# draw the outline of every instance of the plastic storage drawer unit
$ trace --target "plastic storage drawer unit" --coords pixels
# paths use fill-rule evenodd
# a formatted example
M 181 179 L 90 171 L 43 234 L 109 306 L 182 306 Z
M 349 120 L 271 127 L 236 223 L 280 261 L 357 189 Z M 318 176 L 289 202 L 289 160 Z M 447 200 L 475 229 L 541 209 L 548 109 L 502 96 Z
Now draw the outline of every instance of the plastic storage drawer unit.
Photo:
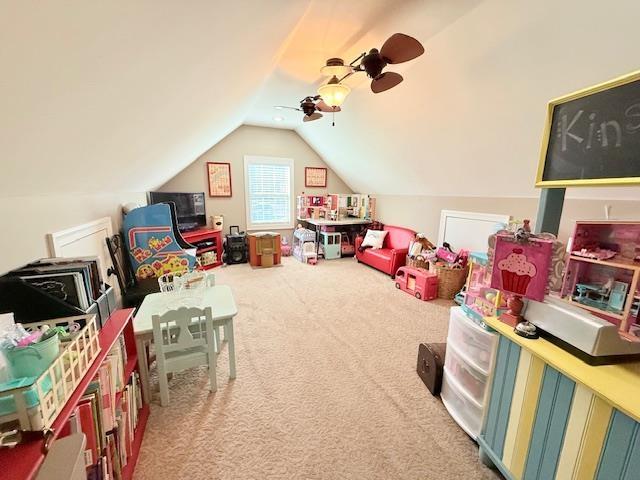
M 489 371 L 498 336 L 485 330 L 473 320 L 467 317 L 461 307 L 451 307 L 448 337 L 447 343 L 454 343 L 458 348 L 458 350 L 464 352 L 468 358 L 471 358 L 478 367 L 484 371 Z
M 448 345 L 447 355 L 445 359 L 445 364 L 447 371 L 462 388 L 467 393 L 481 406 L 484 402 L 485 394 L 488 381 L 488 371 L 482 371 L 473 365 L 457 347 L 452 341 Z
M 443 403 L 454 420 L 475 440 L 480 433 L 483 416 L 483 411 L 480 405 L 467 394 L 463 390 L 455 381 L 445 366 L 441 397 Z

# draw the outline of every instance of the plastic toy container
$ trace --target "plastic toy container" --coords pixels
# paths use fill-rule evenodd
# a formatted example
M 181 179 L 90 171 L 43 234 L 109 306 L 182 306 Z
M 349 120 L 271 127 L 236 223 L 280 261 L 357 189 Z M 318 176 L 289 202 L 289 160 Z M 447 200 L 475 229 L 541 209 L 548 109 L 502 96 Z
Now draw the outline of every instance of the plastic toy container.
M 480 370 L 470 359 L 465 358 L 465 354 L 457 348 L 453 342 L 449 342 L 447 352 L 445 359 L 445 364 L 448 373 L 454 377 L 454 379 L 472 399 L 476 401 L 478 406 L 481 407 L 483 403 L 488 379 L 488 372 Z
M 443 383 L 441 393 L 441 398 L 445 406 L 450 414 L 454 419 L 472 438 L 476 439 L 480 433 L 482 423 L 483 413 L 482 409 L 457 383 L 445 365 Z
M 23 347 L 17 347 L 4 350 L 4 354 L 7 360 L 12 377 L 16 378 L 29 377 L 37 377 L 49 367 L 59 354 L 60 347 L 60 343 L 58 335 L 54 335 L 46 340 Z
M 451 308 L 449 327 L 448 341 L 454 343 L 458 350 L 464 352 L 468 358 L 472 359 L 479 368 L 483 371 L 488 371 L 490 367 L 492 357 L 497 339 L 497 335 L 486 330 L 474 321 L 466 316 L 460 307 Z
M 18 428 L 22 430 L 42 430 L 50 427 L 100 352 L 100 345 L 95 315 L 84 315 L 30 323 L 27 327 L 34 328 L 44 325 L 54 326 L 84 322 L 85 326 L 73 334 L 71 340 L 61 343 L 56 335 L 50 345 L 45 340 L 39 353 L 42 359 L 32 352 L 28 362 L 24 352 L 13 358 L 12 373 L 30 373 L 27 363 L 32 362 L 37 366 L 32 368 L 43 368 L 44 358 L 57 349 L 58 353 L 44 368 L 42 372 L 36 375 L 25 376 L 0 384 L 0 433 Z M 33 358 L 39 359 L 34 363 Z

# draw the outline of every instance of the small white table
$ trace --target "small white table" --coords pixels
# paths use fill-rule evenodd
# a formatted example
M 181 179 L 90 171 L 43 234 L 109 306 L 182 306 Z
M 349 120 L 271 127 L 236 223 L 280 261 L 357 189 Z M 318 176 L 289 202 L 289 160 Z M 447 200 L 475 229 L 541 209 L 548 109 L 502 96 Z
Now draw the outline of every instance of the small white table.
M 143 398 L 144 403 L 149 403 L 151 398 L 149 376 L 149 367 L 146 352 L 146 346 L 153 341 L 152 316 L 164 313 L 168 310 L 185 306 L 196 306 L 200 308 L 212 307 L 213 320 L 224 324 L 224 341 L 228 343 L 229 355 L 229 378 L 235 378 L 236 374 L 235 351 L 233 325 L 233 319 L 238 312 L 230 286 L 220 285 L 206 288 L 201 301 L 196 305 L 188 305 L 188 299 L 182 298 L 180 292 L 152 293 L 146 296 L 135 315 L 133 321 L 133 326 L 135 334 L 137 354 L 140 370 L 140 379 Z M 215 336 L 218 350 L 219 350 L 219 335 Z M 177 303 L 172 305 L 172 296 Z

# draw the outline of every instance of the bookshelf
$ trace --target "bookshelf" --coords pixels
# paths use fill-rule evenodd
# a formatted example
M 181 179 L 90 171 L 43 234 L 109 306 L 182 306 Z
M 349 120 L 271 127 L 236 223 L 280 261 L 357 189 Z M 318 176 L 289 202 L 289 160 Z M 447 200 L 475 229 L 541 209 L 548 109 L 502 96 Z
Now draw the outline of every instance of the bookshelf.
M 197 248 L 196 255 L 199 260 L 201 260 L 202 269 L 208 270 L 216 267 L 222 265 L 222 256 L 223 252 L 222 245 L 222 239 L 221 230 L 208 229 L 205 228 L 192 231 L 182 232 L 183 239 Z M 205 265 L 202 263 L 201 256 L 208 252 L 214 252 L 216 256 L 216 261 Z
M 52 442 L 56 440 L 72 414 L 112 348 L 122 333 L 127 356 L 124 378 L 128 381 L 134 371 L 139 371 L 132 320 L 134 309 L 121 309 L 113 312 L 99 333 L 99 339 L 101 350 L 93 363 L 52 425 Z M 13 448 L 0 449 L 0 470 L 2 477 L 18 480 L 27 480 L 35 477 L 46 455 L 43 450 L 45 443 L 44 439 L 37 439 L 19 445 Z M 128 456 L 127 464 L 122 470 L 122 479 L 127 480 L 133 478 L 133 473 L 137 461 L 149 414 L 149 405 L 143 403 L 138 412 L 138 421 L 132 440 L 132 454 Z M 119 402 L 124 391 L 120 390 L 116 394 L 116 401 Z

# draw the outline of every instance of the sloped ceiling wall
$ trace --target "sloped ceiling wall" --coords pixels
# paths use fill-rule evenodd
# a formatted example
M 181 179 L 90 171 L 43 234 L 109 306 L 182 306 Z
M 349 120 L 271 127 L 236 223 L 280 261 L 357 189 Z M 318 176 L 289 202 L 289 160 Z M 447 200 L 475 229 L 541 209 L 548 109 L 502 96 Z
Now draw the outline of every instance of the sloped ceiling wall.
M 0 1 L 0 192 L 4 195 L 34 195 L 85 192 L 144 191 L 167 180 L 241 124 L 263 80 L 271 72 L 287 40 L 309 6 L 307 0 L 231 1 L 192 0 L 188 1 L 151 0 L 133 1 Z
M 536 196 L 533 184 L 546 103 L 550 99 L 640 68 L 638 58 L 640 3 L 634 0 L 618 0 L 606 6 L 597 0 L 393 0 L 298 0 L 174 1 L 50 2 L 0 0 L 0 195 L 51 194 L 83 192 L 145 191 L 159 186 L 243 123 L 295 129 L 354 190 L 381 194 L 511 196 Z M 324 80 L 318 70 L 327 58 L 340 55 L 348 61 L 372 47 L 378 47 L 395 31 L 413 35 L 425 45 L 427 53 L 417 60 L 393 67 L 406 78 L 399 87 L 376 96 L 362 73 L 346 80 L 353 90 L 332 128 L 329 118 L 303 125 L 298 111 L 274 110 L 273 105 L 296 105 L 303 96 L 313 94 Z M 568 195 L 600 198 L 640 198 L 639 188 L 570 191 Z M 272 120 L 275 115 L 285 116 L 284 122 Z
M 333 11 L 335 18 L 327 36 L 307 36 L 306 21 L 321 18 L 320 13 L 306 16 L 248 119 L 256 123 L 267 122 L 274 111 L 267 108 L 287 101 L 292 104 L 304 94 L 302 88 L 285 96 L 279 86 L 296 84 L 291 64 L 298 58 L 305 58 L 296 71 L 304 75 L 310 62 L 316 69 L 304 77 L 306 90 L 313 94 L 319 83 L 318 68 L 330 56 L 343 56 L 348 61 L 372 47 L 379 47 L 394 31 L 413 35 L 425 44 L 426 54 L 409 63 L 387 67 L 404 75 L 405 82 L 391 90 L 374 96 L 363 73 L 345 80 L 353 88 L 336 120 L 335 128 L 326 118 L 303 124 L 296 112 L 283 111 L 287 120 L 355 190 L 381 194 L 499 196 L 538 196 L 533 187 L 547 102 L 551 99 L 640 68 L 638 57 L 640 2 L 619 0 L 604 8 L 601 2 L 593 0 L 536 1 L 514 0 L 461 0 L 457 1 L 411 1 L 382 5 L 388 14 L 373 16 L 367 30 L 356 24 L 359 16 L 349 11 Z M 568 196 L 599 198 L 640 198 L 640 188 L 610 189 L 570 189 Z M 334 26 L 353 22 L 352 32 L 360 34 L 349 37 Z M 331 38 L 340 34 L 348 43 L 341 46 Z M 309 46 L 304 56 L 298 51 L 301 45 Z

